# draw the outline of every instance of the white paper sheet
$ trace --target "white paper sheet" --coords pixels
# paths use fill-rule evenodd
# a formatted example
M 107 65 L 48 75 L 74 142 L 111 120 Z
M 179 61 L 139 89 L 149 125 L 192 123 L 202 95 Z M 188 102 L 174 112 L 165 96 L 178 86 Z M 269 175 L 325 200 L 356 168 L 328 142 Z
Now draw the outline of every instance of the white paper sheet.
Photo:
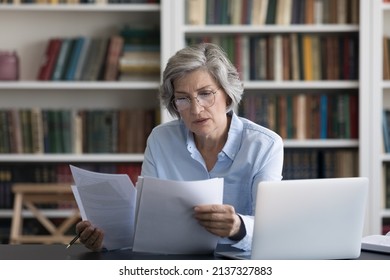
M 103 230 L 105 234 L 103 246 L 109 250 L 132 247 L 134 234 L 135 214 L 137 192 L 128 175 L 124 174 L 109 174 L 93 172 L 81 169 L 71 165 L 70 167 L 76 186 L 71 186 L 83 220 L 88 220 L 95 226 Z
M 197 205 L 208 204 L 222 204 L 223 198 L 223 179 L 219 178 L 197 181 L 177 181 L 163 180 L 155 178 L 145 177 L 139 180 L 137 186 L 138 192 L 143 191 L 139 196 L 138 212 L 136 228 L 133 247 L 133 251 L 169 254 L 194 254 L 209 253 L 215 250 L 219 238 L 205 230 L 197 221 L 193 216 L 194 214 L 193 208 Z

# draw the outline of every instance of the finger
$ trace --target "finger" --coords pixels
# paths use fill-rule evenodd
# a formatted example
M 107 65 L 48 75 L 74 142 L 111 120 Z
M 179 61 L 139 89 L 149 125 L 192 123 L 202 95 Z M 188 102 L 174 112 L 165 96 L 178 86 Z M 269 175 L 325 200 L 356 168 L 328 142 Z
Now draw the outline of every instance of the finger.
M 102 246 L 103 236 L 104 238 L 104 233 L 100 230 L 96 228 L 95 228 L 93 232 L 84 242 L 85 246 L 90 249 L 96 251 L 100 250 Z
M 80 240 L 81 242 L 86 244 L 91 237 L 94 233 L 96 229 L 95 227 L 90 226 L 85 228 L 84 229 L 80 234 Z
M 194 210 L 197 213 L 218 213 L 225 212 L 225 205 L 199 205 L 195 207 Z
M 229 215 L 227 215 L 223 213 L 216 213 L 212 212 L 210 213 L 200 213 L 202 214 L 197 213 L 194 215 L 197 220 L 202 221 L 210 221 L 214 222 L 223 221 L 229 220 Z
M 199 221 L 199 224 L 206 228 L 211 229 L 228 230 L 232 227 L 231 224 L 227 223 L 224 221 L 219 222 L 211 221 Z
M 91 223 L 88 221 L 82 221 L 76 224 L 76 233 L 78 234 L 84 231 L 85 229 L 86 228 L 91 226 Z
M 206 230 L 212 234 L 213 234 L 220 237 L 225 238 L 223 237 L 228 237 L 229 235 L 229 230 L 216 228 L 209 228 L 205 227 Z

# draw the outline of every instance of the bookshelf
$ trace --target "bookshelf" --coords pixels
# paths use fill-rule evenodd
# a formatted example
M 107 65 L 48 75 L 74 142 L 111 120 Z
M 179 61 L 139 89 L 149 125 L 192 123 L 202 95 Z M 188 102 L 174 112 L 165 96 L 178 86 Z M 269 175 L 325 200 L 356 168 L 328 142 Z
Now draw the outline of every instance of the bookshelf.
M 384 71 L 383 69 L 385 62 L 383 42 L 383 38 L 390 38 L 390 3 L 386 3 L 382 0 L 373 1 L 373 6 L 371 11 L 372 15 L 372 24 L 371 28 L 372 36 L 372 49 L 374 54 L 372 57 L 372 64 L 373 70 L 371 74 L 372 84 L 372 102 L 371 106 L 372 116 L 372 122 L 374 125 L 372 129 L 372 143 L 371 147 L 373 155 L 372 176 L 373 185 L 371 201 L 372 199 L 372 212 L 371 226 L 376 234 L 387 233 L 390 229 L 390 211 L 388 203 L 390 198 L 388 193 L 389 189 L 388 187 L 390 182 L 389 177 L 390 155 L 385 152 L 383 122 L 382 111 L 390 109 L 390 83 L 384 76 Z
M 42 4 L 26 3 L 12 4 L 0 3 L 0 35 L 2 39 L 0 49 L 16 51 L 19 57 L 19 81 L 0 81 L 0 111 L 11 109 L 30 109 L 35 108 L 57 110 L 89 111 L 100 110 L 127 110 L 142 109 L 155 111 L 156 117 L 156 123 L 162 121 L 157 94 L 159 83 L 159 75 L 154 79 L 137 79 L 129 81 L 105 81 L 101 80 L 87 81 L 74 80 L 68 81 L 39 81 L 37 78 L 47 44 L 51 38 L 98 37 L 110 38 L 113 34 L 117 34 L 124 26 L 147 27 L 157 28 L 160 41 L 160 62 L 162 66 L 167 59 L 168 42 L 162 35 L 164 30 L 169 30 L 163 16 L 166 4 L 156 1 L 145 1 L 145 3 L 129 3 L 113 4 L 109 3 L 77 4 Z M 49 153 L 45 152 L 33 153 L 0 153 L 0 197 L 10 183 L 4 177 L 4 170 L 11 168 L 27 169 L 33 166 L 49 166 L 53 167 L 65 165 L 72 163 L 87 166 L 93 168 L 106 167 L 112 165 L 118 167 L 135 164 L 138 168 L 143 160 L 143 152 L 132 152 L 110 153 L 106 152 L 88 153 L 73 151 L 69 153 Z M 70 214 L 68 209 L 47 209 L 46 214 L 53 217 L 65 217 Z M 6 219 L 12 218 L 12 208 L 0 209 L 0 219 Z M 31 213 L 25 210 L 22 214 L 26 217 L 31 217 Z M 71 177 L 66 179 L 71 182 Z
M 359 42 L 362 35 L 360 31 L 361 22 L 365 21 L 367 16 L 364 12 L 350 17 L 350 21 L 346 20 L 338 22 L 324 23 L 315 21 L 310 24 L 295 23 L 265 24 L 254 24 L 237 20 L 233 23 L 235 17 L 234 12 L 230 13 L 230 18 L 226 19 L 224 11 L 231 11 L 244 10 L 233 6 L 239 3 L 249 3 L 249 1 L 230 1 L 231 7 L 227 7 L 222 4 L 219 8 L 212 9 L 213 1 L 204 1 L 191 0 L 177 2 L 172 8 L 181 16 L 172 19 L 175 32 L 174 49 L 178 50 L 191 41 L 213 41 L 220 42 L 223 47 L 224 43 L 229 55 L 229 41 L 225 44 L 224 38 L 231 37 L 247 37 L 251 38 L 272 37 L 296 34 L 314 36 L 355 36 Z M 246 96 L 254 95 L 261 96 L 267 94 L 275 94 L 292 95 L 301 93 L 310 94 L 327 94 L 336 95 L 342 93 L 349 93 L 359 96 L 360 103 L 359 114 L 363 113 L 365 108 L 360 108 L 367 97 L 360 89 L 361 81 L 358 77 L 338 79 L 331 79 L 327 78 L 314 80 L 307 80 L 303 78 L 299 80 L 287 79 L 266 79 L 246 78 L 243 73 L 245 91 L 244 100 Z M 360 137 L 354 138 L 326 139 L 285 139 L 285 145 L 286 149 L 310 148 L 314 150 L 319 149 L 353 149 L 358 153 L 362 144 Z M 362 163 L 356 175 L 367 173 Z M 212 22 L 208 22 L 208 17 L 214 13 L 217 20 Z M 189 24 L 191 15 L 196 24 Z M 359 63 L 359 54 L 356 53 L 355 61 Z M 199 5 L 203 5 L 203 12 L 198 10 Z M 359 132 L 364 131 L 365 127 L 359 126 Z M 193 9 L 197 12 L 191 12 L 191 7 L 198 7 Z M 360 24 L 356 21 L 360 17 Z M 359 158 L 363 155 L 359 153 Z
M 160 81 L 116 81 L 112 82 L 92 81 L 88 82 L 78 81 L 56 81 L 44 82 L 36 80 L 37 71 L 48 39 L 52 36 L 104 35 L 109 36 L 115 28 L 127 23 L 139 25 L 150 23 L 158 25 L 160 29 L 160 65 L 163 70 L 169 57 L 184 46 L 189 38 L 243 36 L 251 37 L 300 34 L 305 35 L 330 36 L 354 36 L 359 44 L 359 50 L 354 61 L 358 63 L 358 78 L 347 79 L 306 80 L 278 79 L 268 80 L 244 79 L 245 95 L 284 94 L 284 95 L 305 94 L 317 95 L 328 94 L 336 96 L 340 93 L 346 93 L 358 96 L 358 138 L 320 139 L 285 139 L 285 151 L 299 151 L 303 150 L 327 152 L 338 151 L 353 151 L 357 158 L 357 175 L 370 177 L 371 172 L 382 169 L 383 154 L 378 151 L 375 156 L 377 165 L 373 167 L 370 160 L 375 145 L 370 143 L 370 139 L 381 139 L 381 128 L 375 127 L 375 132 L 371 122 L 371 110 L 376 102 L 375 109 L 381 104 L 376 101 L 371 103 L 371 87 L 378 77 L 373 77 L 371 71 L 371 61 L 369 55 L 372 43 L 370 39 L 377 32 L 371 29 L 372 1 L 352 0 L 359 4 L 358 22 L 321 23 L 315 22 L 308 24 L 267 24 L 263 25 L 245 24 L 209 24 L 191 25 L 186 22 L 187 0 L 179 1 L 161 0 L 159 4 L 46 5 L 0 5 L 0 33 L 2 38 L 1 49 L 17 50 L 21 62 L 20 81 L 0 82 L 0 108 L 33 107 L 87 109 L 128 107 L 133 108 L 153 108 L 160 109 L 156 94 Z M 82 163 L 80 164 L 143 162 L 143 153 L 132 153 L 118 154 L 104 153 L 102 154 L 0 154 L 0 164 L 4 165 Z M 374 205 L 381 199 L 377 190 L 370 194 L 369 221 L 364 231 L 371 232 L 379 227 L 374 221 L 379 215 L 379 211 Z M 159 112 L 160 122 L 168 122 L 171 118 L 164 109 Z M 11 217 L 9 210 L 0 211 L 0 217 Z M 315 2 L 332 2 L 323 0 Z
M 320 153 L 342 153 L 352 151 L 356 154 L 352 157 L 347 156 L 344 163 L 345 166 L 356 164 L 354 172 L 338 175 L 343 176 L 349 175 L 370 177 L 370 162 L 366 159 L 370 158 L 370 123 L 369 118 L 370 110 L 369 106 L 370 102 L 370 61 L 368 56 L 370 45 L 370 37 L 375 31 L 370 29 L 371 23 L 370 15 L 371 1 L 308 1 L 316 5 L 321 4 L 323 9 L 332 2 L 336 5 L 350 4 L 346 10 L 338 8 L 341 13 L 356 9 L 356 3 L 359 7 L 358 13 L 346 20 L 327 22 L 323 17 L 310 23 L 297 22 L 293 23 L 289 22 L 268 24 L 263 22 L 255 24 L 238 19 L 233 12 L 238 10 L 242 13 L 244 9 L 233 5 L 245 5 L 251 1 L 231 1 L 227 7 L 220 3 L 219 11 L 212 8 L 215 1 L 189 0 L 175 2 L 172 7 L 173 12 L 181 16 L 171 18 L 171 26 L 175 28 L 173 34 L 173 51 L 179 50 L 189 42 L 206 41 L 219 42 L 230 55 L 229 50 L 232 43 L 228 39 L 226 44 L 223 38 L 230 37 L 274 37 L 278 35 L 285 35 L 290 36 L 295 34 L 324 37 L 329 36 L 338 36 L 355 37 L 360 47 L 355 55 L 355 64 L 356 75 L 353 79 L 346 78 L 316 79 L 310 80 L 302 79 L 294 80 L 290 77 L 289 79 L 256 79 L 243 74 L 245 92 L 243 102 L 247 96 L 310 94 L 315 95 L 327 94 L 336 96 L 345 93 L 357 96 L 359 100 L 357 121 L 358 125 L 358 137 L 333 139 L 329 138 L 321 139 L 285 139 L 285 152 L 306 151 L 320 151 Z M 208 17 L 213 13 L 220 17 L 220 21 L 208 22 Z M 373 230 L 372 226 L 368 221 L 364 229 L 367 234 Z M 371 209 L 367 210 L 367 220 L 371 221 Z M 224 16 L 224 11 L 232 11 L 229 17 Z M 289 5 L 296 1 L 279 1 Z M 262 1 L 252 1 L 252 5 L 258 4 Z M 295 9 L 290 5 L 290 12 Z M 195 12 L 191 13 L 191 6 Z M 249 13 L 254 11 L 248 8 Z M 189 21 L 190 16 L 194 22 Z M 313 175 L 301 175 L 308 177 Z M 376 202 L 370 200 L 370 204 Z M 235 53 L 233 53 L 233 62 Z

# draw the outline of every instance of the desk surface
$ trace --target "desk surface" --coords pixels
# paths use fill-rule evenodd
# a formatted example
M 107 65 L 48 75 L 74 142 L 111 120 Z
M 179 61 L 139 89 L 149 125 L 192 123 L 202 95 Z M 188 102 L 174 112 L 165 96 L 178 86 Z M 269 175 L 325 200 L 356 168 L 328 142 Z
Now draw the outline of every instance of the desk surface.
M 174 260 L 204 260 L 223 259 L 212 254 L 208 255 L 164 255 L 132 252 L 131 250 L 122 250 L 107 252 L 93 252 L 87 249 L 82 245 L 76 244 L 68 249 L 66 249 L 66 245 L 48 245 L 32 244 L 14 245 L 4 244 L 0 246 L 0 260 L 84 260 L 153 260 L 157 259 Z M 366 251 L 362 251 L 359 260 L 390 260 L 390 254 L 384 254 Z M 229 250 L 223 244 L 222 246 L 218 246 L 217 251 L 222 250 Z

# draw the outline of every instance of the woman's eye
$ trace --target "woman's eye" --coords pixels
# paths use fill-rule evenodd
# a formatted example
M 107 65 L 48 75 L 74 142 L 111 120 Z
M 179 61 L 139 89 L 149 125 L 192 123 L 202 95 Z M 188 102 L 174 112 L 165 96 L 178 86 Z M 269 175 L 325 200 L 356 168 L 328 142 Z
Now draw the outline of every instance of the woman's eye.
M 209 91 L 204 91 L 206 92 L 201 92 L 197 95 L 201 96 L 206 97 L 211 95 L 213 93 Z

